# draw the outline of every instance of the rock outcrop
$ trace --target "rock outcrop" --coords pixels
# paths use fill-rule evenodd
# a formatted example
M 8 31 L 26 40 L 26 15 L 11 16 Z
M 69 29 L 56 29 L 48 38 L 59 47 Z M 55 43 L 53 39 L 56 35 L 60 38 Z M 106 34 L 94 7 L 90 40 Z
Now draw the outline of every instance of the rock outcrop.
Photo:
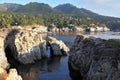
M 7 71 L 3 69 L 5 68 L 0 67 L 0 80 L 22 80 L 21 76 L 19 76 L 16 70 L 17 69 L 10 69 L 10 72 L 9 73 L 5 72 Z
M 120 72 L 120 40 L 114 39 L 106 40 L 98 38 L 92 37 L 87 38 L 89 37 L 80 36 L 80 35 L 76 37 L 74 44 L 71 49 L 70 52 L 69 60 L 68 65 L 69 63 L 70 74 L 73 80 L 120 80 L 120 76 L 119 78 Z
M 4 41 L 4 48 L 6 52 L 6 57 L 7 55 L 8 60 L 10 63 L 14 61 L 17 61 L 23 64 L 26 64 L 33 63 L 37 60 L 39 60 L 43 58 L 47 57 L 46 48 L 47 44 L 46 46 L 46 41 L 39 32 L 31 31 L 19 30 L 15 29 L 11 31 L 10 31 L 6 37 Z M 69 49 L 63 42 L 56 39 L 52 37 L 48 37 L 47 39 L 51 47 L 52 53 L 53 51 L 53 56 L 66 55 L 68 54 L 66 53 L 70 50 Z M 11 61 L 9 60 L 13 59 L 15 60 Z
M 6 80 L 22 80 L 21 76 L 19 76 L 16 69 L 10 69 L 10 71 Z
M 9 65 L 7 59 L 5 55 L 4 46 L 4 37 L 1 36 L 0 39 L 0 66 L 4 68 L 4 69 L 9 67 Z
M 34 62 L 36 61 L 34 60 L 39 60 L 46 56 L 46 41 L 44 40 L 43 39 L 40 33 L 36 32 L 26 31 L 12 30 L 6 37 L 5 42 L 4 40 L 5 46 L 4 48 L 7 49 L 5 48 L 9 49 L 9 52 L 5 54 L 12 54 L 13 57 L 18 61 L 23 64 L 35 63 Z
M 52 37 L 48 36 L 47 39 L 48 43 L 50 46 L 52 51 L 52 55 L 57 56 L 67 55 L 67 54 L 69 50 L 69 48 L 64 44 L 65 43 L 60 40 L 58 40 Z
M 14 63 L 17 64 L 15 63 L 20 64 L 18 63 L 24 64 L 35 63 L 37 59 L 38 60 L 39 60 L 43 58 L 47 57 L 46 46 L 47 46 L 46 44 L 46 40 L 42 37 L 41 33 L 34 31 L 22 30 L 18 29 L 14 29 L 12 30 L 10 29 L 5 32 L 4 36 L 0 36 L 0 80 L 22 80 L 22 79 L 17 73 L 16 69 L 10 69 L 9 75 L 6 71 L 6 69 L 8 70 L 10 65 L 15 67 Z M 63 42 L 51 37 L 48 37 L 48 41 L 53 51 L 53 56 L 66 55 L 69 50 L 69 49 Z

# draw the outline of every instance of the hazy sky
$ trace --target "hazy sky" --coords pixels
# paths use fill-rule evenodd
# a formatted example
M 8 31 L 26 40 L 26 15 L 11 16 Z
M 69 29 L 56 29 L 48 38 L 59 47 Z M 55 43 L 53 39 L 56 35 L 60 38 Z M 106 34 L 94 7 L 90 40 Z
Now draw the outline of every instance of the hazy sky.
M 92 11 L 100 14 L 103 15 L 109 16 L 120 17 L 120 0 L 0 0 L 0 3 L 6 3 L 4 2 L 9 3 L 15 3 L 22 4 L 26 4 L 30 2 L 33 2 L 46 3 L 53 7 L 57 6 L 58 4 L 69 3 L 70 3 L 80 8 L 83 7 L 81 8 L 85 8 Z

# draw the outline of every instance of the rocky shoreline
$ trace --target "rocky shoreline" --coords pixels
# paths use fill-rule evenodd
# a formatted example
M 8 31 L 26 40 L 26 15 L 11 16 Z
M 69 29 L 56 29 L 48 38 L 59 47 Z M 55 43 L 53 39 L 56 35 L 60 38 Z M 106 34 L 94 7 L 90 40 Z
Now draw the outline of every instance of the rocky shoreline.
M 83 25 L 76 27 L 78 26 L 70 28 L 68 27 L 59 28 L 55 27 L 51 27 L 49 28 L 48 26 L 48 31 L 53 32 L 106 32 L 111 30 L 106 26 L 105 25 L 101 26 L 96 26 L 93 24 L 91 24 L 95 26 L 90 27 L 83 27 Z
M 79 35 L 76 38 L 74 42 L 74 44 L 70 50 L 70 52 L 69 49 L 62 41 L 49 36 L 43 37 L 40 32 L 31 30 L 10 29 L 12 30 L 8 30 L 7 33 L 4 34 L 4 33 L 5 32 L 1 33 L 5 35 L 0 36 L 0 59 L 0 73 L 2 80 L 11 80 L 9 79 L 16 80 L 22 80 L 22 79 L 18 74 L 16 70 L 17 69 L 9 69 L 10 65 L 14 65 L 16 63 L 21 65 L 25 65 L 29 64 L 36 63 L 36 61 L 42 60 L 44 58 L 48 58 L 48 56 L 46 52 L 47 50 L 47 46 L 51 47 L 50 48 L 51 54 L 50 54 L 52 57 L 57 56 L 64 56 L 68 55 L 68 51 L 69 53 L 69 58 L 68 63 L 69 67 L 70 75 L 73 80 L 81 80 L 79 79 L 86 80 L 100 80 L 98 79 L 105 80 L 119 80 L 119 76 L 120 70 L 119 65 L 120 59 L 119 51 L 120 53 L 120 40 L 118 39 L 111 39 L 107 40 L 94 37 Z M 8 72 L 5 70 L 8 70 Z M 17 76 L 12 76 L 15 75 Z
M 1 74 L 3 74 L 5 73 L 9 77 L 10 74 L 11 75 L 11 70 L 10 70 L 9 74 L 5 72 L 7 71 L 5 70 L 8 70 L 10 66 L 10 65 L 19 64 L 23 65 L 24 64 L 28 64 L 35 63 L 35 62 L 44 58 L 47 58 L 47 52 L 46 54 L 47 49 L 46 51 L 47 46 L 50 46 L 51 50 L 51 55 L 54 56 L 62 56 L 67 55 L 67 54 L 69 50 L 69 49 L 63 42 L 56 39 L 52 37 L 47 36 L 47 39 L 42 37 L 41 33 L 36 31 L 23 30 L 17 29 L 10 29 L 12 30 L 8 30 L 10 31 L 5 34 L 7 35 L 1 36 L 0 37 L 0 44 L 1 42 L 0 49 L 0 66 L 2 67 L 1 71 L 3 70 L 5 71 L 2 73 L 2 71 Z M 14 69 L 13 72 L 15 72 L 16 76 L 20 77 L 17 73 L 16 69 Z M 21 80 L 22 78 L 15 79 L 17 78 L 13 77 L 12 77 L 13 79 L 12 80 Z M 9 79 L 5 78 L 5 79 L 2 80 L 11 80 Z M 47 44 L 48 42 L 49 44 L 49 45 Z M 11 79 L 11 76 L 10 75 L 10 77 Z
M 70 50 L 69 60 L 68 64 L 69 64 L 70 75 L 73 80 L 118 80 L 120 79 L 119 74 L 120 76 L 120 66 L 119 68 L 120 60 L 120 54 L 119 56 L 120 50 L 120 40 L 118 39 L 111 39 L 107 40 L 94 37 L 87 37 L 79 35 L 80 36 L 77 36 L 74 42 L 74 44 Z

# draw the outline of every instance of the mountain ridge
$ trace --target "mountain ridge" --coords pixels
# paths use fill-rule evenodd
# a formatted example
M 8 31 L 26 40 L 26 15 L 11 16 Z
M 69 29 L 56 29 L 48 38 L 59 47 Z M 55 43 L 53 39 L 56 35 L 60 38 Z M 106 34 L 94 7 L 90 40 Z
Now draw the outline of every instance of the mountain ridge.
M 17 9 L 22 6 L 21 4 L 11 3 L 2 3 L 4 4 L 0 4 L 0 11 L 6 11 L 4 12 L 8 11 L 6 12 L 11 12 Z
M 108 16 L 101 15 L 93 12 L 89 10 L 82 8 L 77 8 L 76 6 L 69 4 L 61 4 L 63 5 L 59 5 L 55 7 L 55 9 L 59 10 L 64 13 L 66 14 L 70 13 L 68 14 L 74 14 L 76 16 L 87 17 L 92 18 L 98 21 L 98 22 L 106 24 L 108 27 L 109 25 L 109 28 L 113 29 L 117 29 L 115 30 L 120 29 L 120 18 Z M 73 7 L 69 10 L 68 10 L 70 6 L 71 7 Z M 71 13 L 69 12 L 65 12 L 67 11 L 71 11 Z
M 98 22 L 106 24 L 108 26 L 110 27 L 108 28 L 115 29 L 120 29 L 120 18 L 108 16 L 106 16 L 95 13 L 94 12 L 83 8 L 79 8 L 69 3 L 59 5 L 53 8 L 47 4 L 35 2 L 31 2 L 25 5 L 22 5 L 18 4 L 8 3 L 0 4 L 0 11 L 10 12 L 21 13 L 36 14 L 53 14 L 51 15 L 58 14 L 65 14 L 70 15 L 68 14 L 80 17 L 87 17 L 92 18 L 98 21 Z
M 57 13 L 58 13 L 56 10 L 47 4 L 35 2 L 30 2 L 30 3 L 20 7 L 16 10 L 13 12 L 17 12 L 22 13 L 20 12 L 24 13 L 28 13 L 39 14 L 39 13 L 44 14 Z

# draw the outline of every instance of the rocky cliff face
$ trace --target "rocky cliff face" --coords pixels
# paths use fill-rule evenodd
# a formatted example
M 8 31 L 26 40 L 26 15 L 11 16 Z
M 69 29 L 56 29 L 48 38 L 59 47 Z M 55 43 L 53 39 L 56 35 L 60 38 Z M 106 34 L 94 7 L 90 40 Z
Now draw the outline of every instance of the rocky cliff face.
M 6 68 L 8 70 L 10 66 L 8 60 L 7 56 L 6 58 L 5 48 L 4 50 L 5 44 L 5 35 L 6 34 L 0 36 L 0 80 L 22 80 L 21 76 L 18 75 L 16 69 L 10 69 L 9 73 L 7 73 Z
M 70 73 L 71 77 L 75 80 L 81 80 L 79 79 L 84 80 L 118 80 L 120 79 L 119 74 L 120 76 L 120 47 L 119 49 L 120 45 L 120 40 L 113 40 L 115 39 L 108 40 L 104 40 L 99 38 L 91 37 L 77 36 L 75 40 L 74 45 L 72 47 L 70 51 L 69 61 L 68 64 L 69 62 Z
M 41 34 L 40 34 L 36 32 L 24 31 L 12 30 L 7 36 L 5 40 L 5 49 L 9 49 L 9 53 L 5 53 L 8 54 L 10 54 L 18 61 L 23 64 L 34 63 L 36 59 L 37 60 L 41 59 L 46 56 L 46 41 L 42 39 L 42 38 Z
M 7 68 L 9 65 L 7 59 L 5 55 L 4 48 L 4 37 L 0 36 L 0 66 L 4 67 L 2 68 Z

